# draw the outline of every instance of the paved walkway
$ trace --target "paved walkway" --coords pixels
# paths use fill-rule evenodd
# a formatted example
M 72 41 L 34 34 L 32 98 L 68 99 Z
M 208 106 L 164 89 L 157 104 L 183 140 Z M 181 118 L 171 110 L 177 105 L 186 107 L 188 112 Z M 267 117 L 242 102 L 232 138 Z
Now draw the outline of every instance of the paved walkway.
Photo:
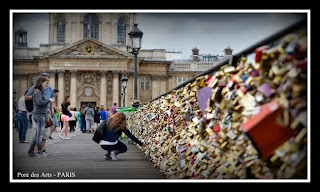
M 12 148 L 11 154 L 13 154 L 11 162 L 12 174 L 13 181 L 20 181 L 24 182 L 27 178 L 31 182 L 36 180 L 42 182 L 50 182 L 54 181 L 61 182 L 75 181 L 84 182 L 130 182 L 138 182 L 162 180 L 165 178 L 153 165 L 143 152 L 134 145 L 124 141 L 128 148 L 127 152 L 123 154 L 118 154 L 118 161 L 106 160 L 103 158 L 104 150 L 92 140 L 93 134 L 82 133 L 78 130 L 68 135 L 72 138 L 69 140 L 62 140 L 58 138 L 59 131 L 52 134 L 57 139 L 46 142 L 46 150 L 51 155 L 47 157 L 29 157 L 27 153 L 30 143 L 19 143 L 18 135 L 15 128 L 13 129 Z M 28 129 L 26 141 L 31 141 L 31 129 Z

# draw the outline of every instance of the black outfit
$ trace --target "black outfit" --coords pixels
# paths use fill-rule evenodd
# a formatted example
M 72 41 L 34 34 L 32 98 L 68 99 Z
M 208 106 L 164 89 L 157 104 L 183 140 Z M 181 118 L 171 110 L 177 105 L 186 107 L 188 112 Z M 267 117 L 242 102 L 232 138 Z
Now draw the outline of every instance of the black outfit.
M 70 104 L 70 102 L 67 102 L 63 105 L 61 105 L 62 109 L 62 114 L 69 116 L 70 112 L 69 113 L 68 107 Z M 61 127 L 63 127 L 63 122 L 60 114 L 60 117 Z
M 70 102 L 66 102 L 65 105 L 61 105 L 62 107 L 62 113 L 65 115 L 69 116 L 70 112 L 69 113 L 68 107 L 70 104 Z
M 120 154 L 121 153 L 125 153 L 127 150 L 127 146 L 119 140 L 118 139 L 121 135 L 123 131 L 128 137 L 141 146 L 144 144 L 139 140 L 126 128 L 123 130 L 116 130 L 117 127 L 115 127 L 111 130 L 108 129 L 105 122 L 107 121 L 102 121 L 104 122 L 100 124 L 105 126 L 104 127 L 103 140 L 111 142 L 119 141 L 114 145 L 101 145 L 102 148 L 109 151 L 118 150 Z M 112 121 L 111 119 L 110 123 Z
M 86 133 L 86 126 L 85 115 L 83 111 L 82 111 L 80 116 L 82 125 L 82 131 L 81 129 L 82 133 Z
M 99 124 L 100 122 L 100 115 L 99 110 L 94 110 L 94 122 Z

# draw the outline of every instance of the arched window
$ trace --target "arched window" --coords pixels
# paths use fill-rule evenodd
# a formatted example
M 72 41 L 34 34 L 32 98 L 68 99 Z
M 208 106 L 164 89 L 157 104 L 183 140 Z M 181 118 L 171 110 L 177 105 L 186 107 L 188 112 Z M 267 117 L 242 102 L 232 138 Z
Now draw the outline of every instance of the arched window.
M 58 20 L 57 25 L 57 42 L 60 43 L 64 43 L 65 41 L 65 28 L 66 22 L 64 17 L 60 17 Z
M 141 90 L 149 90 L 149 82 L 148 78 L 144 77 L 142 77 L 140 82 L 141 84 Z
M 126 35 L 126 22 L 124 18 L 120 17 L 118 20 L 117 27 L 117 44 L 125 44 L 126 42 L 125 43 Z
M 99 36 L 99 21 L 98 17 L 94 14 L 90 14 L 92 13 L 88 14 L 84 17 L 83 26 L 83 36 L 84 38 L 89 37 L 93 38 L 98 40 Z

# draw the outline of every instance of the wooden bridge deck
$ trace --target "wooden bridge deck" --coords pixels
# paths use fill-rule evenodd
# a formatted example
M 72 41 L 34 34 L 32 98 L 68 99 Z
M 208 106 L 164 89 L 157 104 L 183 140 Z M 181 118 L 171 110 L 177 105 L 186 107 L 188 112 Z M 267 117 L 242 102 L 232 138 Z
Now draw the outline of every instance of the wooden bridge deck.
M 141 181 L 153 181 L 166 179 L 153 165 L 143 152 L 134 145 L 132 144 L 127 144 L 127 140 L 123 142 L 129 147 L 127 152 L 123 154 L 118 154 L 118 161 L 107 160 L 103 159 L 104 151 L 98 144 L 91 140 L 93 134 L 82 133 L 78 130 L 75 132 L 68 135 L 72 138 L 69 140 L 60 140 L 58 137 L 58 132 L 54 132 L 53 137 L 57 138 L 54 140 L 49 140 L 46 144 L 46 151 L 51 155 L 47 157 L 29 157 L 27 153 L 30 143 L 19 143 L 18 134 L 15 129 L 12 132 L 12 160 L 12 174 L 10 177 L 14 180 L 23 182 L 27 179 L 32 182 L 35 179 L 41 182 L 45 181 L 52 182 L 53 180 L 71 182 L 78 181 L 89 182 L 93 181 L 98 182 L 102 182 Z M 27 134 L 27 141 L 31 141 L 31 129 L 28 129 Z

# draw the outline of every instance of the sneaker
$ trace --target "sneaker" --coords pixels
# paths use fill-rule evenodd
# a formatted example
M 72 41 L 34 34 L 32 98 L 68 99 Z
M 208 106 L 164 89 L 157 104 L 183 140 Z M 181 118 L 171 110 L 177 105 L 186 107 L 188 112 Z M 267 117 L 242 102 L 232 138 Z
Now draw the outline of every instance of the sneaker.
M 28 154 L 31 158 L 31 156 L 35 156 L 34 151 L 32 151 L 28 150 Z
M 115 152 L 113 151 L 111 151 L 111 155 L 110 155 L 113 161 L 114 160 L 118 160 Z
M 49 139 L 54 140 L 55 138 L 51 136 L 49 136 Z
M 70 139 L 70 137 L 65 137 L 65 139 Z
M 107 160 L 112 160 L 111 156 L 106 154 L 105 153 L 104 158 Z
M 47 153 L 43 152 L 39 153 L 37 155 L 38 158 L 44 157 L 47 157 L 49 155 Z
M 64 140 L 64 138 L 60 135 L 57 136 L 62 140 Z
M 50 156 L 50 154 L 44 150 L 43 149 L 42 154 L 49 156 Z

